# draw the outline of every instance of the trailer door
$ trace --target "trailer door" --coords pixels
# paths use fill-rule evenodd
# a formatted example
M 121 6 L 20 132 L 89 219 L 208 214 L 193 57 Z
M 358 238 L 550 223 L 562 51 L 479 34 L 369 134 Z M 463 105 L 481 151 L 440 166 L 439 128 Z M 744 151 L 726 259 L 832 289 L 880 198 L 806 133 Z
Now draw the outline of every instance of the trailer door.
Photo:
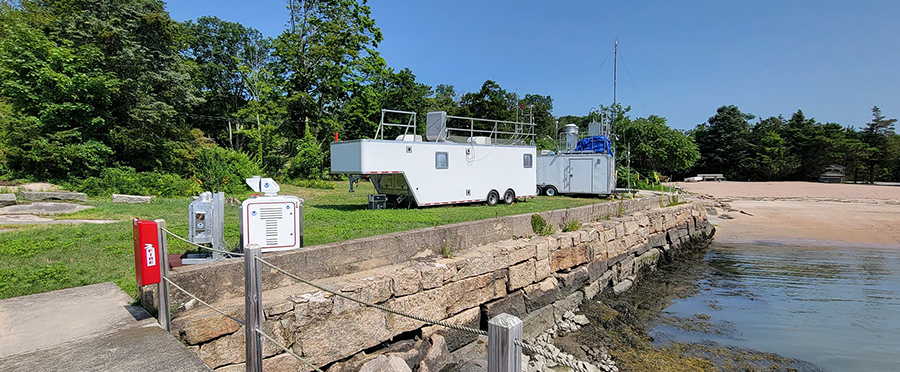
M 582 193 L 588 193 L 592 192 L 592 181 L 593 161 L 590 159 L 571 159 L 569 162 L 569 168 L 570 172 L 569 176 L 570 182 L 569 192 Z

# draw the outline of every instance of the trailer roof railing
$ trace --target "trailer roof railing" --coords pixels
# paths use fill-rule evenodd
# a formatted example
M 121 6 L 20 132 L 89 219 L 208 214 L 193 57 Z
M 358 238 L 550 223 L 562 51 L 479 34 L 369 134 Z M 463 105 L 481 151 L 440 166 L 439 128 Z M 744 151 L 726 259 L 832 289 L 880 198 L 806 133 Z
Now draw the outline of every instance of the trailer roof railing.
M 445 115 L 446 120 L 443 124 L 448 136 L 455 142 L 471 142 L 475 136 L 490 138 L 492 143 L 509 145 L 527 143 L 533 140 L 535 136 L 534 132 L 535 124 L 531 123 L 476 118 Z M 404 129 L 403 137 L 408 136 L 411 129 L 414 140 L 417 134 L 417 116 L 416 112 L 382 109 L 380 122 L 375 134 L 374 139 L 384 140 L 386 127 L 399 127 Z M 408 116 L 407 123 L 393 123 L 385 120 L 388 114 L 399 114 Z M 452 128 L 448 125 L 451 119 L 467 121 L 468 126 Z
M 476 137 L 476 134 L 488 134 L 482 137 L 488 137 L 492 139 L 493 143 L 498 144 L 502 142 L 505 144 L 512 144 L 527 143 L 535 137 L 534 130 L 535 124 L 533 123 L 506 121 L 446 115 L 449 124 L 449 119 L 466 120 L 469 124 L 469 128 L 452 128 L 448 125 L 446 129 L 448 133 L 453 132 L 468 134 L 469 139 Z M 480 124 L 482 123 L 493 124 L 492 129 L 475 129 L 476 122 Z M 507 126 L 512 124 L 514 132 L 500 130 L 500 126 Z M 500 138 L 500 135 L 509 136 L 508 138 Z M 465 137 L 464 135 L 459 137 Z
M 385 130 L 384 127 L 399 127 L 406 128 L 403 135 L 405 136 L 409 134 L 409 129 L 412 128 L 412 135 L 415 136 L 417 131 L 416 114 L 415 112 L 401 111 L 397 110 L 381 109 L 381 118 L 374 138 L 383 140 Z M 388 113 L 410 115 L 406 124 L 402 124 L 385 122 L 385 114 Z

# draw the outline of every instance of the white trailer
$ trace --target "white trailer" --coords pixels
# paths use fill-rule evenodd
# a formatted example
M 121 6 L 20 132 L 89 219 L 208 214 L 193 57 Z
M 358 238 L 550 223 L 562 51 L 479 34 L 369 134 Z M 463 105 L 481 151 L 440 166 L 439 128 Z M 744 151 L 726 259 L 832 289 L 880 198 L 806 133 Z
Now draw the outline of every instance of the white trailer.
M 611 144 L 608 139 L 608 127 L 598 123 L 592 123 L 589 132 L 589 137 L 585 139 L 579 139 L 577 125 L 571 124 L 564 126 L 564 132 L 561 136 L 557 152 L 543 151 L 537 158 L 537 187 L 536 192 L 552 196 L 558 193 L 573 194 L 609 195 L 614 193 L 616 184 L 615 161 L 615 155 L 610 148 Z M 603 151 L 596 151 L 597 147 L 603 148 Z M 596 143 L 592 141 L 606 141 L 603 143 Z M 579 147 L 579 142 L 586 146 Z
M 410 201 L 419 206 L 427 206 L 483 202 L 493 206 L 499 202 L 512 203 L 518 198 L 535 197 L 536 171 L 535 164 L 536 148 L 528 143 L 533 137 L 533 124 L 508 122 L 449 116 L 444 112 L 429 112 L 427 119 L 426 141 L 416 134 L 415 113 L 382 110 L 382 119 L 375 138 L 336 142 L 331 144 L 331 173 L 351 175 L 351 191 L 353 178 L 367 175 L 378 193 L 387 195 L 390 204 L 401 204 Z M 393 124 L 385 122 L 385 114 L 409 114 L 411 118 L 407 124 Z M 406 131 L 394 140 L 384 140 L 385 130 L 390 127 L 404 127 Z M 450 128 L 447 123 L 450 119 L 467 124 L 467 128 Z

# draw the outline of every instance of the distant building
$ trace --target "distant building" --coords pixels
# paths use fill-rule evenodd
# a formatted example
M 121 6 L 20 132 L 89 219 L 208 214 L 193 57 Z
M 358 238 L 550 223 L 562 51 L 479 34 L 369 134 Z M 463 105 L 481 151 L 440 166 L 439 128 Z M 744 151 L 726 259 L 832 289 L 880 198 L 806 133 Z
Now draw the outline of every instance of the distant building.
M 845 180 L 845 167 L 837 165 L 831 165 L 826 167 L 824 173 L 820 175 L 819 180 L 820 182 L 829 183 L 843 183 Z

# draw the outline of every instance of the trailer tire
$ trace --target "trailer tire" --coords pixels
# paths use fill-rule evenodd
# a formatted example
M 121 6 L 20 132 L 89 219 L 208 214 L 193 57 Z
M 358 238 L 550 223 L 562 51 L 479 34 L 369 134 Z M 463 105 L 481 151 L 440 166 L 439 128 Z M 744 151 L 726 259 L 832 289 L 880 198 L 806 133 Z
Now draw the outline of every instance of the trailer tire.
M 516 201 L 516 196 L 515 192 L 511 189 L 508 189 L 504 194 L 503 198 L 503 202 L 506 204 L 511 204 Z
M 541 195 L 543 191 L 541 187 L 539 186 L 540 185 L 536 186 L 536 191 L 535 196 L 537 196 Z
M 548 186 L 544 191 L 547 196 L 553 196 L 557 195 L 557 189 L 553 186 Z
M 487 196 L 486 200 L 486 204 L 489 206 L 493 206 L 497 205 L 500 199 L 499 194 L 496 190 L 491 190 Z

